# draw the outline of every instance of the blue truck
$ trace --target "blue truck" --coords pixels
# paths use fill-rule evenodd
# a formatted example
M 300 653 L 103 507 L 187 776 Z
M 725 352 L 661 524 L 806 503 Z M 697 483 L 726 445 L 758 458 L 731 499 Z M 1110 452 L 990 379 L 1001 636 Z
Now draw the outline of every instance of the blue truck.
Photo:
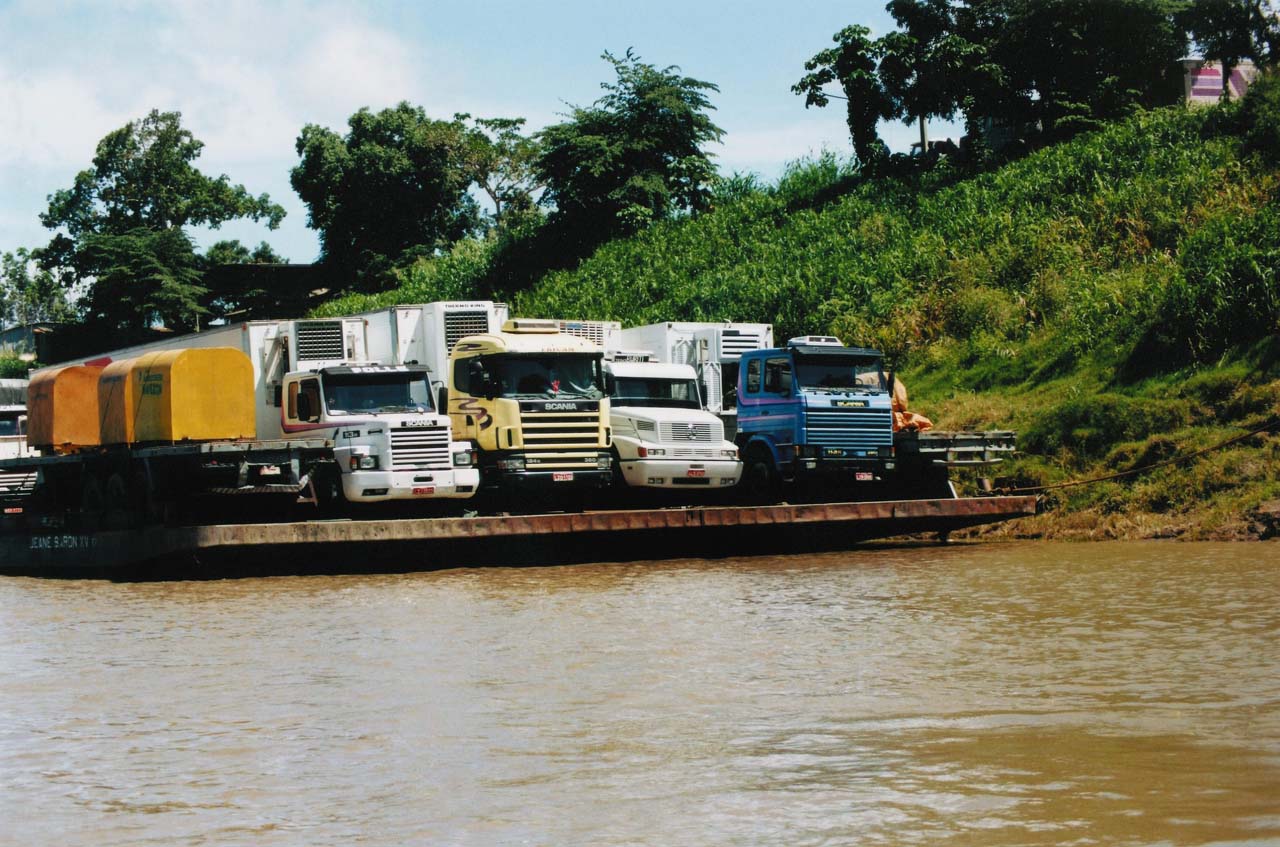
M 752 501 L 773 502 L 782 498 L 785 484 L 820 480 L 826 488 L 847 484 L 864 486 L 862 494 L 879 497 L 948 498 L 957 496 L 949 477 L 951 468 L 993 466 L 1015 450 L 1015 434 L 1008 431 L 966 432 L 894 432 L 893 376 L 886 373 L 883 353 L 873 348 L 845 346 L 832 336 L 806 336 L 791 339 L 785 347 L 743 352 L 739 369 L 736 440 L 744 462 L 742 483 Z

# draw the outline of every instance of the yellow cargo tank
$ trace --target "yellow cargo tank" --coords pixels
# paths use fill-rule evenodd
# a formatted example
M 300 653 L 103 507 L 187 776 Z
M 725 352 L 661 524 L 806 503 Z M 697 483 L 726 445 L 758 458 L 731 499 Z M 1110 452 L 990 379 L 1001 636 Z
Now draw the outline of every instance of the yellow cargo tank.
M 134 359 L 122 359 L 110 363 L 101 373 L 98 380 L 98 403 L 101 443 L 105 445 L 130 444 L 135 441 L 135 411 L 137 402 L 134 398 L 133 383 Z
M 130 394 L 132 400 L 135 443 L 253 439 L 256 433 L 252 366 L 248 356 L 235 348 L 215 347 L 169 350 L 145 354 L 133 360 Z
M 32 377 L 28 390 L 28 444 L 41 451 L 68 452 L 100 445 L 98 402 L 98 378 L 103 368 L 97 366 L 75 365 L 39 372 Z

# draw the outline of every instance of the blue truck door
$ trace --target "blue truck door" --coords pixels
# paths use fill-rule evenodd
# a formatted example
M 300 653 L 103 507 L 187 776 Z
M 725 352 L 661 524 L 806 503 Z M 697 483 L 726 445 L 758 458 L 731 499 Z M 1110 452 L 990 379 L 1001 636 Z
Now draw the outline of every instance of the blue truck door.
M 763 360 L 763 375 L 759 397 L 760 403 L 756 410 L 760 417 L 758 431 L 769 435 L 779 447 L 795 443 L 799 404 L 794 395 L 794 373 L 790 357 L 781 355 L 769 357 Z M 784 453 L 784 460 L 791 458 Z

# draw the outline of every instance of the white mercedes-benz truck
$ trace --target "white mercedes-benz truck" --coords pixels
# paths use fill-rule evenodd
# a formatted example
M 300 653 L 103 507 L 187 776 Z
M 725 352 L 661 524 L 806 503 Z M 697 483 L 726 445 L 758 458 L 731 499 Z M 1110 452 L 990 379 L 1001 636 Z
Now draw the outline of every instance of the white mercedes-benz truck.
M 743 470 L 735 443 L 725 440 L 722 420 L 704 409 L 694 368 L 686 364 L 668 364 L 646 361 L 644 354 L 615 353 L 605 364 L 606 386 L 611 400 L 610 414 L 616 475 L 621 477 L 628 487 L 711 491 L 725 489 L 737 484 Z

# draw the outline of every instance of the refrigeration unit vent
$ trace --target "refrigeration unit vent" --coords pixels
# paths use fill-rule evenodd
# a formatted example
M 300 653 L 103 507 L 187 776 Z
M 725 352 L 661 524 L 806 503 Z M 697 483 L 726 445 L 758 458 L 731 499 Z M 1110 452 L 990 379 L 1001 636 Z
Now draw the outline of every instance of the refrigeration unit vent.
M 742 353 L 760 349 L 762 345 L 761 337 L 754 333 L 747 333 L 735 330 L 724 330 L 721 334 L 721 356 L 726 359 L 739 357 Z
M 560 332 L 578 337 L 603 347 L 605 341 L 606 323 L 599 321 L 559 321 L 558 325 Z
M 343 336 L 343 325 L 341 321 L 303 321 L 297 323 L 297 358 L 298 362 L 313 361 L 331 361 L 344 359 Z
M 490 332 L 489 321 L 489 313 L 486 309 L 476 311 L 464 311 L 446 312 L 444 319 L 444 329 L 447 352 L 451 353 L 459 340 L 467 336 L 487 334 Z

